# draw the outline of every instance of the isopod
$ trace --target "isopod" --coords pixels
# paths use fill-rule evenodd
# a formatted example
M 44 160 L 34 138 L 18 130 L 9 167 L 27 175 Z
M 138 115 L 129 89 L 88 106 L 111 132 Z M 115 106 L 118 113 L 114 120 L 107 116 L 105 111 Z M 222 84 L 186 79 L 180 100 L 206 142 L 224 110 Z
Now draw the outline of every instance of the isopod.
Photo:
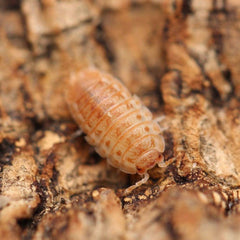
M 133 186 L 127 190 L 131 190 L 147 181 L 149 177 L 147 171 L 152 168 L 157 164 L 163 163 L 163 155 L 165 144 L 164 140 L 161 134 L 161 129 L 157 121 L 154 121 L 152 114 L 142 103 L 138 97 L 130 94 L 128 90 L 119 80 L 108 74 L 92 68 L 88 68 L 71 74 L 68 80 L 69 84 L 66 90 L 66 100 L 73 118 L 86 135 L 85 139 L 90 144 L 94 146 L 96 151 L 101 157 L 106 158 L 109 164 L 128 174 L 138 174 L 144 177 Z

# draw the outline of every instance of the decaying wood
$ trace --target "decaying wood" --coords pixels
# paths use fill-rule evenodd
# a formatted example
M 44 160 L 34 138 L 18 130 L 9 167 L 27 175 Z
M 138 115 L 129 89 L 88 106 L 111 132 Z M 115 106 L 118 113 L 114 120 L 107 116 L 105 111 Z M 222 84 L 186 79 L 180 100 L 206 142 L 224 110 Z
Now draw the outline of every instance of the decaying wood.
M 235 0 L 190 0 L 141 0 L 126 0 L 120 1 L 108 0 L 84 1 L 66 0 L 7 0 L 0 2 L 0 180 L 0 239 L 141 239 L 209 239 L 240 239 L 240 70 L 239 66 L 240 58 L 240 2 Z M 122 196 L 123 189 L 138 181 L 138 176 L 130 176 L 108 167 L 104 159 L 100 158 L 81 136 L 76 136 L 77 127 L 70 115 L 64 97 L 68 72 L 92 65 L 121 79 L 133 94 L 137 94 L 156 116 L 165 115 L 163 134 L 166 142 L 165 162 L 173 162 L 165 168 L 155 168 L 150 171 L 150 181 L 126 196 Z

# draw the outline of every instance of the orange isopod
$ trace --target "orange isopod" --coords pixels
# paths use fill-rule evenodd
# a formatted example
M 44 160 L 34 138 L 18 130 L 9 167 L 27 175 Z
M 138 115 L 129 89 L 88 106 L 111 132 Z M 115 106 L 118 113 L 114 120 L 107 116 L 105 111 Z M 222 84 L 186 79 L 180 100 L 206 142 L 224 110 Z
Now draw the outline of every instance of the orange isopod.
M 87 142 L 95 147 L 96 152 L 102 157 L 107 159 L 108 163 L 126 173 L 131 174 L 137 173 L 144 176 L 142 179 L 133 186 L 128 189 L 131 190 L 147 181 L 149 177 L 147 170 L 151 169 L 157 164 L 163 163 L 163 153 L 165 146 L 164 138 L 160 135 L 161 129 L 158 123 L 154 120 L 150 111 L 145 107 L 137 96 L 132 96 L 125 86 L 119 80 L 108 74 L 92 68 L 74 72 L 70 75 L 69 84 L 66 93 L 66 100 L 73 118 L 85 134 Z

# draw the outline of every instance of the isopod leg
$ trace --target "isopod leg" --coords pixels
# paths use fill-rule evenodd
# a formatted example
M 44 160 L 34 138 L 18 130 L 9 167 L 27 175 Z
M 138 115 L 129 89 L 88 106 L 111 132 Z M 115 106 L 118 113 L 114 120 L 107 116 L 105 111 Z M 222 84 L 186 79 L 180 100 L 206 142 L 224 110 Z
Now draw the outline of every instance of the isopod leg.
M 171 164 L 177 159 L 173 158 L 171 159 L 166 162 L 162 161 L 157 164 L 159 168 L 166 168 L 167 167 Z
M 83 133 L 84 132 L 80 129 L 76 131 L 70 136 L 71 141 L 72 140 L 82 135 Z
M 157 123 L 160 127 L 161 131 L 162 132 L 168 129 L 166 128 L 168 127 L 164 127 L 160 126 L 161 125 L 160 124 L 165 118 L 165 116 L 160 116 L 154 119 L 152 120 Z
M 125 188 L 124 195 L 126 195 L 130 193 L 136 188 L 147 182 L 149 178 L 149 174 L 147 173 L 145 173 L 143 178 L 139 181 L 135 183 L 135 184 L 131 186 L 126 189 Z
M 164 161 L 160 162 L 157 164 L 159 168 L 164 168 L 168 166 L 169 165 L 165 162 Z
M 165 116 L 160 116 L 154 119 L 154 121 L 158 123 L 162 122 L 165 118 Z

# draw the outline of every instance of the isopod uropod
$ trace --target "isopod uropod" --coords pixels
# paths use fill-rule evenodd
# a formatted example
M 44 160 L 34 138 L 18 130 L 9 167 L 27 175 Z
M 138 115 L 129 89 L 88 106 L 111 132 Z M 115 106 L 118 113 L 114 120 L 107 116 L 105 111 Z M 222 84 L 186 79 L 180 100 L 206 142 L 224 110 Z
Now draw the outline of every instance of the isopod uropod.
M 126 173 L 131 174 L 137 173 L 144 176 L 143 179 L 138 182 L 133 186 L 128 189 L 132 189 L 146 182 L 149 177 L 147 170 L 153 168 L 156 164 L 160 165 L 163 160 L 162 154 L 165 147 L 164 138 L 160 135 L 161 129 L 158 123 L 154 121 L 151 112 L 145 107 L 137 96 L 132 96 L 125 86 L 118 80 L 109 74 L 101 72 L 95 69 L 87 69 L 75 72 L 70 75 L 69 84 L 66 93 L 66 100 L 73 118 L 85 134 L 87 142 L 95 147 L 96 152 L 102 157 L 107 159 L 108 163 Z

